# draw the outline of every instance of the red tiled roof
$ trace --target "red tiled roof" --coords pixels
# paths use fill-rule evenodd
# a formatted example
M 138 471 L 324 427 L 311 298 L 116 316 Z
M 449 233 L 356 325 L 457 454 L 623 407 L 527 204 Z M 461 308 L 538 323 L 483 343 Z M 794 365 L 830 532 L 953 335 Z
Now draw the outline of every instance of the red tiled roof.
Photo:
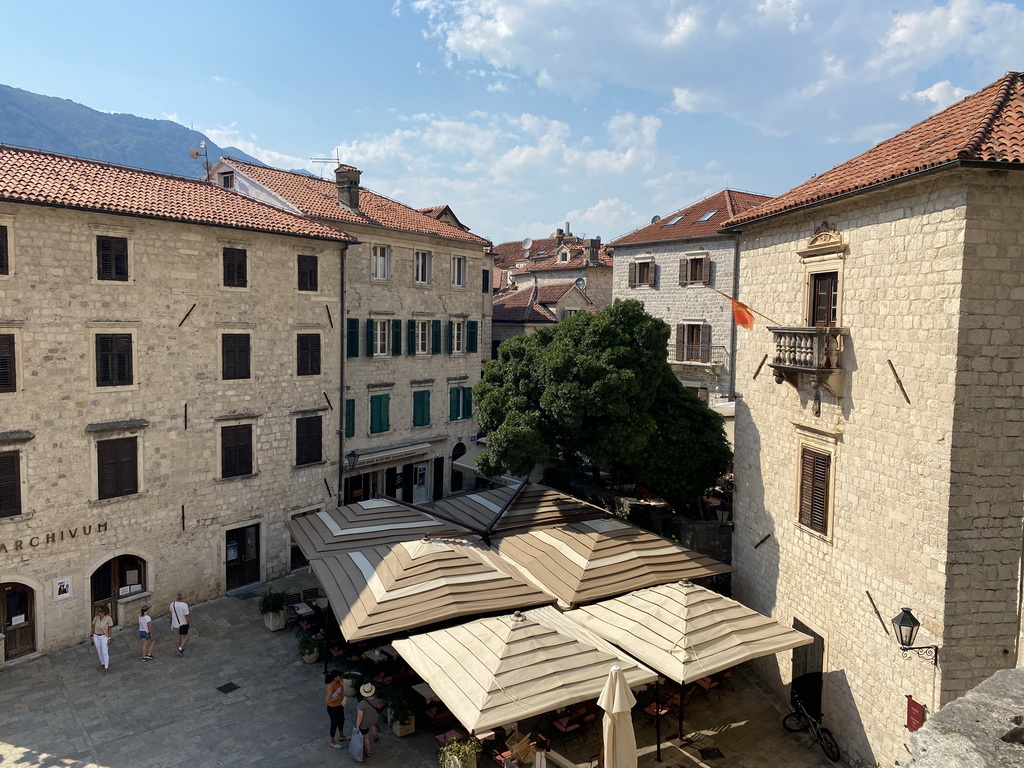
M 640 228 L 609 243 L 610 246 L 641 244 L 696 238 L 704 238 L 715 235 L 724 223 L 735 216 L 742 215 L 772 199 L 770 196 L 726 189 Z
M 336 182 L 287 171 L 255 165 L 233 158 L 221 158 L 246 176 L 269 189 L 309 216 L 338 222 L 343 226 L 347 224 L 360 224 L 436 236 L 488 246 L 489 241 L 469 232 L 436 219 L 417 210 L 361 187 L 359 191 L 359 212 L 353 212 L 341 205 L 337 197 Z
M 537 286 L 537 302 L 543 304 L 548 304 L 557 302 L 568 292 L 574 287 L 574 283 L 568 283 L 564 284 Z
M 232 228 L 338 241 L 356 241 L 350 235 L 311 220 L 238 195 L 220 187 L 206 182 L 61 155 L 0 145 L 0 199 Z
M 599 246 L 598 257 L 598 264 L 592 265 L 587 263 L 583 238 L 570 235 L 562 238 L 561 244 L 554 238 L 546 238 L 532 241 L 532 245 L 527 251 L 522 248 L 521 242 L 515 241 L 505 242 L 494 247 L 496 267 L 510 270 L 519 273 L 553 269 L 578 269 L 586 266 L 613 267 L 613 253 L 606 245 Z M 562 244 L 570 250 L 570 258 L 565 262 L 560 262 L 557 255 Z M 516 263 L 524 261 L 528 262 L 521 270 L 515 270 Z
M 1010 72 L 996 82 L 859 155 L 807 181 L 755 210 L 739 214 L 725 225 L 731 227 L 896 180 L 934 168 L 963 161 L 1006 164 L 1011 167 L 1024 167 L 1024 73 Z
M 511 291 L 494 300 L 492 310 L 492 322 L 520 323 L 557 323 L 557 317 L 548 309 L 536 301 L 536 290 L 531 288 L 522 290 Z

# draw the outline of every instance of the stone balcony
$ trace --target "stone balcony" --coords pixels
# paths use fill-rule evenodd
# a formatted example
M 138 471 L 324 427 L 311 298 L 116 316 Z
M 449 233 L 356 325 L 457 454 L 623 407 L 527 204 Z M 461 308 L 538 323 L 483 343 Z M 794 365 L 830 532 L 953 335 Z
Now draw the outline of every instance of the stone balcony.
M 801 376 L 808 378 L 813 389 L 823 388 L 836 397 L 842 397 L 842 362 L 843 340 L 848 334 L 848 328 L 824 327 L 768 327 L 773 336 L 774 350 L 768 365 L 775 371 L 775 378 L 778 383 L 786 381 L 799 389 Z

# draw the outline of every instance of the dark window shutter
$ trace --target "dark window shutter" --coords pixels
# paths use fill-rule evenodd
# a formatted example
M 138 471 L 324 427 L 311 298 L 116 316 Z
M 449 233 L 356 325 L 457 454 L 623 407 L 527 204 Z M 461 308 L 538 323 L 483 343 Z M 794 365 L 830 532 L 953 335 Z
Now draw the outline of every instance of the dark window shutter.
M 15 357 L 15 343 L 13 334 L 0 334 L 0 392 L 14 392 L 17 390 Z
M 402 321 L 399 319 L 393 319 L 392 322 L 391 347 L 391 352 L 393 356 L 401 356 L 402 340 Z
M 441 320 L 431 320 L 431 354 L 439 354 L 441 351 Z
M 676 327 L 676 351 L 675 360 L 686 360 L 686 324 L 678 324 Z
M 96 377 L 97 386 L 120 386 L 132 384 L 133 378 L 131 352 L 132 338 L 130 334 L 97 334 L 95 338 L 96 344 Z
M 658 265 L 653 260 L 649 265 L 647 285 L 650 286 L 656 286 Z
M 98 491 L 98 499 L 107 499 L 137 493 L 138 488 L 137 477 L 137 439 L 134 437 L 97 441 Z
M 230 287 L 247 287 L 247 253 L 245 249 L 230 248 L 224 247 L 223 256 L 224 285 Z
M 801 455 L 800 500 L 799 522 L 803 525 L 823 534 L 827 533 L 828 490 L 831 456 L 803 447 Z
M 223 427 L 221 432 L 222 452 L 222 477 L 227 478 L 252 474 L 252 425 L 239 425 L 237 426 Z
M 297 375 L 301 376 L 314 375 L 319 375 L 321 371 L 321 340 L 319 334 L 297 334 Z
M 298 290 L 305 291 L 318 291 L 317 257 L 313 255 L 298 255 Z
M 637 282 L 637 264 L 634 262 L 630 262 L 628 265 L 628 283 L 631 288 L 636 286 Z
M 397 490 L 397 468 L 392 467 L 385 470 L 385 484 L 384 491 L 385 495 L 394 498 Z
M 97 236 L 97 278 L 102 280 L 128 281 L 127 239 L 119 237 Z
M 491 271 L 488 269 L 484 269 L 482 272 L 482 293 L 490 293 L 492 288 L 491 283 Z
M 476 353 L 478 350 L 478 321 L 468 321 L 466 324 L 466 353 Z
M 0 226 L 0 275 L 5 275 L 9 274 L 9 268 L 8 231 L 6 226 Z
M 355 318 L 348 318 L 347 324 L 346 356 L 349 358 L 358 358 L 360 353 L 359 350 L 359 320 Z
M 712 328 L 710 324 L 702 324 L 700 330 L 700 361 L 703 363 L 709 363 L 711 359 L 711 342 Z
M 374 353 L 374 347 L 375 321 L 372 319 L 366 319 L 366 357 L 373 357 Z
M 680 258 L 679 263 L 679 285 L 687 285 L 689 282 L 689 263 L 687 258 Z
M 706 256 L 701 258 L 701 267 L 700 282 L 705 285 L 710 282 L 711 266 L 710 256 Z
M 459 420 L 460 418 L 462 399 L 461 392 L 459 387 L 450 388 L 450 405 L 449 420 L 452 421 Z
M 417 350 L 417 335 L 416 320 L 407 320 L 407 355 L 415 355 Z
M 415 475 L 415 467 L 413 463 L 403 465 L 402 470 L 403 479 L 401 500 L 406 503 L 413 503 L 413 498 Z
M 345 404 L 345 414 L 344 437 L 349 438 L 354 437 L 355 433 L 356 405 L 355 399 L 346 399 Z
M 449 320 L 447 324 L 447 353 L 452 354 L 454 350 L 454 321 Z
M 318 416 L 300 418 L 296 420 L 296 465 L 303 465 L 322 461 L 322 417 Z
M 462 387 L 462 419 L 470 419 L 472 415 L 472 387 Z
M 21 515 L 20 482 L 20 453 L 15 451 L 0 452 L 0 518 Z
M 115 356 L 115 375 L 118 383 L 123 385 L 133 383 L 131 351 L 131 336 L 127 334 L 117 334 L 114 336 Z
M 250 334 L 222 334 L 222 378 L 226 380 L 231 379 L 249 379 L 251 374 L 250 357 Z
M 430 390 L 422 390 L 414 393 L 413 414 L 413 426 L 428 426 L 430 423 Z

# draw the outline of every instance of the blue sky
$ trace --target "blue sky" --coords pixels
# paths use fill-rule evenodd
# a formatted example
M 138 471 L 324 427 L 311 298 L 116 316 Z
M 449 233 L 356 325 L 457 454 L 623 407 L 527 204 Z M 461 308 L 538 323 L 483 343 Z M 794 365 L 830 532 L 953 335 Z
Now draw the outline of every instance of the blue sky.
M 995 80 L 1008 70 L 1024 70 L 1024 3 L 987 0 L 583 0 L 347 0 L 298 2 L 120 3 L 93 0 L 87 3 L 10 3 L 4 10 L 5 40 L 0 49 L 0 82 L 108 111 L 171 119 L 206 133 L 221 145 L 235 145 L 277 167 L 332 171 L 309 158 L 333 156 L 363 169 L 363 185 L 416 207 L 447 202 L 474 231 L 497 242 L 545 236 L 568 220 L 574 234 L 611 239 L 725 187 L 777 195 Z

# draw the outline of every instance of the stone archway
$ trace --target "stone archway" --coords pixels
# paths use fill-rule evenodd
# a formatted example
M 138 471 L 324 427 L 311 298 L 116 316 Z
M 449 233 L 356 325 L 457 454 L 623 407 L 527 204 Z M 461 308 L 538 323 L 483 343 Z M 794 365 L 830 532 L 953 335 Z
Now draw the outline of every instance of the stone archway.
M 451 455 L 451 459 L 452 463 L 450 489 L 452 493 L 463 490 L 464 474 L 456 468 L 455 462 L 467 453 L 467 447 L 463 442 L 459 441 L 454 445 Z

